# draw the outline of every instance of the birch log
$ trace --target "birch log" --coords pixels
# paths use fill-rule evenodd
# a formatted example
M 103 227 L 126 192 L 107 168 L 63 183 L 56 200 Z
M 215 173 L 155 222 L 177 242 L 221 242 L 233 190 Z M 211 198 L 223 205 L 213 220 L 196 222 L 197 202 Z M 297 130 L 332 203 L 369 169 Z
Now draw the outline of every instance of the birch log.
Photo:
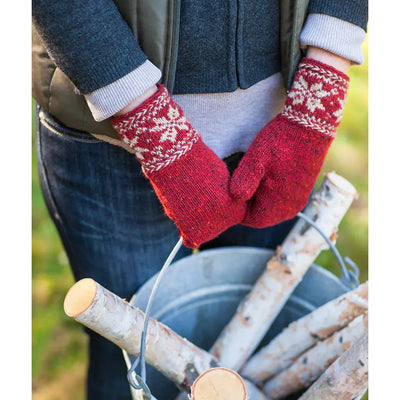
M 247 398 L 250 400 L 268 400 L 268 398 L 251 382 L 247 380 L 242 378 L 245 385 L 245 387 L 247 394 Z M 182 392 L 174 399 L 177 400 L 188 400 L 190 395 L 186 392 Z
M 301 354 L 336 331 L 342 328 L 359 315 L 368 310 L 368 283 L 364 283 L 357 288 L 327 303 L 298 320 L 293 322 L 272 340 L 268 345 L 264 347 L 250 359 L 240 372 L 241 376 L 246 377 L 252 381 L 257 382 L 265 381 L 288 367 Z
M 355 398 L 365 391 L 368 386 L 368 332 L 366 332 L 358 341 L 329 367 L 324 373 L 298 400 L 347 400 Z
M 309 387 L 314 381 L 320 377 L 325 370 L 367 331 L 368 327 L 368 320 L 367 313 L 357 317 L 347 326 L 313 347 L 302 355 L 287 369 L 266 382 L 264 386 L 264 393 L 269 397 L 273 399 L 280 399 L 305 388 Z
M 234 371 L 221 367 L 208 370 L 204 372 L 197 378 L 192 387 L 190 399 L 193 400 L 247 400 L 247 394 L 245 385 L 241 377 Z
M 64 309 L 66 314 L 109 340 L 130 354 L 135 355 L 139 353 L 144 320 L 144 313 L 139 309 L 131 305 L 90 278 L 85 278 L 74 284 L 67 293 L 64 303 Z M 190 392 L 190 388 L 199 375 L 208 369 L 219 366 L 217 362 L 213 356 L 179 335 L 167 326 L 155 320 L 150 318 L 147 331 L 146 344 L 146 362 L 158 370 L 183 390 Z M 254 400 L 267 400 L 265 395 L 250 382 L 245 380 L 246 388 L 252 391 Z
M 265 271 L 260 277 L 251 291 L 240 304 L 236 313 L 220 335 L 211 350 L 212 354 L 220 361 L 221 365 L 234 370 L 239 370 L 260 342 L 289 297 L 319 254 L 321 250 L 329 247 L 319 233 L 303 220 L 299 220 L 294 226 L 286 239 L 267 264 Z M 345 179 L 334 173 L 328 173 L 311 202 L 307 207 L 304 213 L 310 218 L 315 221 L 324 233 L 334 241 L 339 223 L 357 195 L 355 188 Z

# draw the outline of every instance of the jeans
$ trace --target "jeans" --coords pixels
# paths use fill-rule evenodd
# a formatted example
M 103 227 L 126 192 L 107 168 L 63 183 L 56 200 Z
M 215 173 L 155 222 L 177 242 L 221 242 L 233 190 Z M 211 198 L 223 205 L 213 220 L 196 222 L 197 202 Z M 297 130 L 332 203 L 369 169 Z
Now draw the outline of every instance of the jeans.
M 178 231 L 174 224 L 165 214 L 150 184 L 141 172 L 140 165 L 134 156 L 123 149 L 101 141 L 85 132 L 70 129 L 37 107 L 36 117 L 37 127 L 36 131 L 38 168 L 42 192 L 50 215 L 57 228 L 68 257 L 75 279 L 90 277 L 122 298 L 130 299 L 137 289 L 160 269 L 178 239 Z M 126 375 L 127 371 L 121 350 L 89 329 L 85 329 L 89 337 L 89 366 L 87 384 L 87 400 L 127 400 L 131 398 Z M 202 249 L 234 245 L 273 248 L 280 244 L 294 223 L 293 220 L 270 228 L 255 229 L 238 225 L 229 229 L 213 241 L 205 244 Z M 182 247 L 175 259 L 191 254 L 191 249 Z

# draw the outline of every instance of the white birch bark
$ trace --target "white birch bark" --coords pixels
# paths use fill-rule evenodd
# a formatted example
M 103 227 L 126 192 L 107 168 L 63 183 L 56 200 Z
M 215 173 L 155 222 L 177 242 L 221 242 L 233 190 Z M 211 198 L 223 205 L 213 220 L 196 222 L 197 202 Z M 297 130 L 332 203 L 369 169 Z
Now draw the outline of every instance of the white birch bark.
M 111 341 L 129 354 L 135 355 L 139 354 L 144 320 L 144 313 L 102 286 L 90 278 L 84 278 L 73 285 L 67 294 L 64 303 L 64 309 L 67 315 Z M 212 355 L 179 335 L 167 326 L 155 320 L 150 318 L 147 330 L 145 358 L 147 363 L 158 370 L 183 390 L 190 392 L 190 387 L 199 375 L 210 368 L 217 367 L 218 363 Z M 253 400 L 267 400 L 265 395 L 250 382 L 245 380 L 246 388 L 253 393 Z
M 324 373 L 298 400 L 345 400 L 354 399 L 365 391 L 368 386 L 368 332 L 367 332 L 332 364 Z
M 163 324 L 150 318 L 148 326 L 146 344 L 146 362 L 154 367 L 179 386 L 187 391 L 201 372 L 218 365 L 213 356 L 188 341 Z M 137 355 L 140 351 L 140 343 L 144 320 L 144 313 L 102 286 L 95 281 L 91 280 L 96 286 L 94 298 L 86 310 L 77 315 L 71 315 L 66 309 L 67 315 L 72 316 L 79 322 L 103 336 L 132 355 Z M 67 294 L 65 302 L 70 302 L 72 297 L 81 295 L 79 290 L 74 290 L 75 285 L 80 285 L 78 281 Z
M 318 342 L 326 338 L 334 332 L 342 328 L 359 315 L 368 310 L 368 282 L 362 284 L 357 288 L 327 303 L 296 321 L 293 322 L 279 334 L 267 345 L 258 351 L 247 363 L 240 372 L 242 376 L 246 377 L 252 381 L 257 382 L 265 381 L 285 369 L 302 353 L 313 346 Z
M 260 390 L 257 387 L 254 383 L 248 380 L 243 378 L 244 383 L 245 383 L 247 394 L 249 400 L 269 400 L 267 396 Z
M 317 379 L 321 376 L 324 371 L 339 357 L 355 343 L 368 329 L 368 318 L 367 314 L 360 315 L 352 321 L 347 326 L 313 347 L 302 355 L 287 369 L 283 371 L 266 382 L 263 389 L 265 394 L 272 399 L 280 399 L 285 397 L 290 394 L 308 387 Z
M 273 258 L 267 263 L 266 270 L 260 277 L 251 291 L 240 304 L 236 313 L 222 332 L 211 350 L 212 354 L 220 361 L 221 365 L 234 370 L 239 370 L 260 342 L 283 306 L 308 269 L 322 250 L 328 247 L 326 243 L 319 233 L 303 220 L 299 220 L 292 229 L 280 248 L 278 248 Z M 335 239 L 338 226 L 357 194 L 355 189 L 348 181 L 334 173 L 328 173 L 311 202 L 306 209 L 304 213 L 318 224 L 320 228 L 331 240 Z

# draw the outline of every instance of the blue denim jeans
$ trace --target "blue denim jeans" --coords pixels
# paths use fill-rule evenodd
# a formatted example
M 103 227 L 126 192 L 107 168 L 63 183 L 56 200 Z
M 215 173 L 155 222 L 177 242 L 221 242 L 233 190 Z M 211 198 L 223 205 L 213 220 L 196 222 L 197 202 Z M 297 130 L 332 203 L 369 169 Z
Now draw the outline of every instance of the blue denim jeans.
M 36 132 L 38 168 L 42 192 L 50 215 L 56 226 L 67 254 L 75 279 L 90 277 L 121 297 L 129 299 L 141 285 L 160 269 L 178 239 L 178 231 L 174 224 L 165 214 L 148 181 L 144 178 L 139 164 L 134 156 L 123 149 L 101 141 L 87 133 L 68 128 L 38 107 L 36 116 L 37 126 Z M 126 400 L 131 399 L 122 352 L 113 344 L 91 331 L 86 329 L 89 336 L 89 366 L 87 384 L 87 400 Z M 293 224 L 292 220 L 271 228 L 255 229 L 237 225 L 228 230 L 216 239 L 206 244 L 204 248 L 238 245 L 274 248 L 279 245 Z M 190 249 L 182 247 L 176 259 L 191 254 Z

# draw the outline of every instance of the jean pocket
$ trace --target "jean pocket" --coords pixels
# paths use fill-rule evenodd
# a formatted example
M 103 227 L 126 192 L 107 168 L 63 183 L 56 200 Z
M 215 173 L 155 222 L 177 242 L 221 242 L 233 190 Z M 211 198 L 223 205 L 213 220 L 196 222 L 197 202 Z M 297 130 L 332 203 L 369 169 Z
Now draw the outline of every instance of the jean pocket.
M 82 142 L 87 143 L 101 143 L 103 142 L 89 133 L 71 128 L 66 126 L 49 114 L 45 112 L 38 107 L 38 118 L 41 124 L 47 128 L 51 132 L 58 135 L 70 140 Z

